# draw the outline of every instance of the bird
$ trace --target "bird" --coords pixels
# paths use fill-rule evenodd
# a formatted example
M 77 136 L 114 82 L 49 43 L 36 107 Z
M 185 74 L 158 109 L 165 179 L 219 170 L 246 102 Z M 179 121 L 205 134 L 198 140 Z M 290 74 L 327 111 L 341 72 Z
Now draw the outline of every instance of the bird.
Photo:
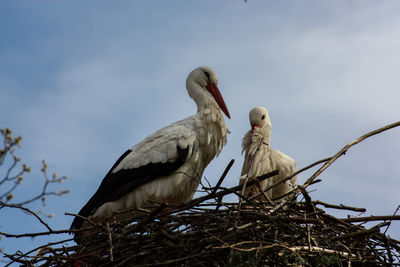
M 186 80 L 186 87 L 189 95 L 197 105 L 197 113 L 163 128 L 150 135 L 123 153 L 104 177 L 100 185 L 95 193 L 79 212 L 72 222 L 70 229 L 74 230 L 81 229 L 86 221 L 84 217 L 95 222 L 103 222 L 109 219 L 119 212 L 131 209 L 137 209 L 155 202 L 178 205 L 192 199 L 199 184 L 205 168 L 222 150 L 227 141 L 227 135 L 228 131 L 221 110 L 230 120 L 230 114 L 218 87 L 218 76 L 210 67 L 202 66 L 191 71 Z
M 280 181 L 296 172 L 296 162 L 289 156 L 277 150 L 271 149 L 270 144 L 271 130 L 272 126 L 267 109 L 263 107 L 255 107 L 249 111 L 249 119 L 251 128 L 244 136 L 242 140 L 242 152 L 245 156 L 240 179 L 239 184 L 244 184 L 247 179 L 253 179 L 259 176 L 275 170 L 279 170 L 279 175 L 272 177 L 274 178 L 264 180 L 259 183 L 261 189 L 264 190 L 269 186 L 278 181 Z M 270 200 L 278 199 L 294 189 L 297 185 L 297 176 L 294 176 L 293 178 L 276 186 L 264 194 Z M 259 193 L 258 187 L 255 184 L 244 190 L 244 196 L 249 197 Z M 263 196 L 261 195 L 256 199 L 260 200 Z

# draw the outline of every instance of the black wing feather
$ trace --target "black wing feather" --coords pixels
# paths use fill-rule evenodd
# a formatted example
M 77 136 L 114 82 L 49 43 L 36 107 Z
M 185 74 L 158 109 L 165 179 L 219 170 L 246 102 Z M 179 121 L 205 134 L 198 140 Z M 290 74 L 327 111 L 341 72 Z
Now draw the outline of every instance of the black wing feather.
M 128 154 L 132 153 L 132 150 L 127 150 L 116 162 L 106 175 L 103 180 L 97 191 L 80 211 L 78 214 L 84 217 L 87 217 L 95 213 L 95 212 L 103 203 L 114 201 L 122 197 L 136 188 L 153 180 L 159 177 L 169 175 L 183 165 L 188 155 L 189 147 L 182 149 L 177 145 L 178 157 L 174 162 L 158 163 L 152 163 L 133 169 L 122 169 L 114 173 L 112 172 Z M 72 230 L 81 228 L 83 221 L 83 219 L 79 217 L 75 217 L 70 229 Z

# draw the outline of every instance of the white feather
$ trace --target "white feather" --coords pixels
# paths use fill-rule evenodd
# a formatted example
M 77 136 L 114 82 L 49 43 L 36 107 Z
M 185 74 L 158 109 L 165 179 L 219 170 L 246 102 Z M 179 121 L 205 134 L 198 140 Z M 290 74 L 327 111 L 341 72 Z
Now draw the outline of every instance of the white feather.
M 270 185 L 287 177 L 296 172 L 296 163 L 293 159 L 281 152 L 270 148 L 271 123 L 266 108 L 256 107 L 250 111 L 249 116 L 250 124 L 253 129 L 247 132 L 242 140 L 242 149 L 245 154 L 245 158 L 242 170 L 241 177 L 255 178 L 259 176 L 275 170 L 279 170 L 279 174 L 272 179 L 263 180 L 260 184 L 261 188 L 264 189 Z M 297 176 L 275 187 L 267 193 L 268 197 L 275 199 L 289 192 L 297 186 Z M 245 193 L 247 195 L 257 193 L 257 188 L 254 186 L 246 188 Z M 244 184 L 245 178 L 241 178 L 239 182 L 240 184 Z
M 144 184 L 125 195 L 115 201 L 105 203 L 98 208 L 90 218 L 100 220 L 112 216 L 114 212 L 134 208 L 138 208 L 153 202 L 162 202 L 166 200 L 172 204 L 178 204 L 190 200 L 193 196 L 200 181 L 204 170 L 211 160 L 221 152 L 223 146 L 226 142 L 227 129 L 218 103 L 204 87 L 207 85 L 207 73 L 210 78 L 208 82 L 216 85 L 218 80 L 214 71 L 207 67 L 200 67 L 190 73 L 186 83 L 189 94 L 197 104 L 198 112 L 192 116 L 172 124 L 150 135 L 136 145 L 131 148 L 131 152 L 112 170 L 112 174 L 122 170 L 134 169 L 152 163 L 160 163 L 173 162 L 179 157 L 177 148 L 184 149 L 188 148 L 188 154 L 183 165 L 170 175 L 154 179 Z

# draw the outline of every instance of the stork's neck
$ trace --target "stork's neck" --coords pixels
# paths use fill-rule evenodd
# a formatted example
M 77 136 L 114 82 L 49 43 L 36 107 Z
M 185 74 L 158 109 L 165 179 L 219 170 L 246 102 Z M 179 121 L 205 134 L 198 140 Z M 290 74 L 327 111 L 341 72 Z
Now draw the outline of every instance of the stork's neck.
M 252 138 L 252 140 L 259 140 L 264 139 L 263 142 L 269 145 L 270 142 L 271 130 L 269 127 L 260 127 L 262 128 L 257 128 L 253 131 L 250 131 Z
M 206 165 L 216 156 L 220 153 L 227 140 L 226 136 L 228 131 L 226 127 L 223 115 L 219 107 L 212 97 L 204 92 L 202 97 L 195 98 L 193 97 L 197 105 L 198 111 L 194 117 L 199 123 L 195 123 L 196 131 L 197 139 L 199 143 L 199 147 L 200 155 L 202 162 Z
M 258 152 L 259 151 L 264 151 L 261 153 L 269 153 L 270 149 L 271 149 L 269 145 L 270 135 L 270 131 L 268 132 L 263 132 L 262 130 L 266 128 L 257 128 L 257 130 L 253 131 L 251 130 L 247 132 L 242 140 L 242 153 L 246 153 L 245 154 L 246 159 L 250 159 L 252 161 Z M 246 172 L 249 171 L 247 168 Z
M 202 87 L 197 83 L 193 81 L 187 81 L 187 90 L 189 94 L 189 95 L 195 102 L 197 106 L 197 111 L 198 113 L 206 109 L 211 107 L 213 111 L 214 110 L 220 110 L 217 103 L 216 102 L 212 96 L 207 92 L 205 88 Z

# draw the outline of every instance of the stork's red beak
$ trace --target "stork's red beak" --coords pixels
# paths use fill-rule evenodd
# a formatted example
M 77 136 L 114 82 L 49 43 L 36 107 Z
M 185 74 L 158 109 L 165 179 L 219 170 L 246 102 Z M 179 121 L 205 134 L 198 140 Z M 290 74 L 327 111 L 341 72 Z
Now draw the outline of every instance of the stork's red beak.
M 260 128 L 260 126 L 256 124 L 252 124 L 251 127 L 252 125 L 252 129 L 253 133 L 257 128 Z
M 226 116 L 230 119 L 230 115 L 223 98 L 216 84 L 209 83 L 206 87 L 206 88 L 211 94 L 212 95 L 222 111 L 223 111 Z

